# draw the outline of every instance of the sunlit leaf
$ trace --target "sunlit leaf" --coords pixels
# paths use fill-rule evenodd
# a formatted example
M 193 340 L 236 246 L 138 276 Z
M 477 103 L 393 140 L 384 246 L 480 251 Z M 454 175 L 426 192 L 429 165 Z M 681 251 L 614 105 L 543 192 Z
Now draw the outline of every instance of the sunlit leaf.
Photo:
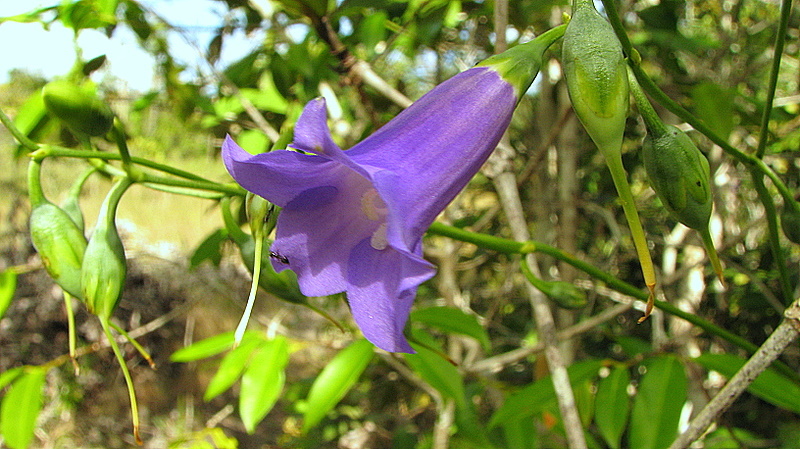
M 660 449 L 667 448 L 677 435 L 680 414 L 687 397 L 687 380 L 683 365 L 673 356 L 662 356 L 652 360 L 647 366 L 647 371 L 642 378 L 635 398 L 631 416 L 629 446 L 639 449 Z
M 16 290 L 17 280 L 17 275 L 15 271 L 11 270 L 6 270 L 0 273 L 0 318 L 2 318 L 12 301 Z
M 278 335 L 275 339 L 265 342 L 257 352 L 253 354 L 247 367 L 242 376 L 239 398 L 239 408 L 240 416 L 248 433 L 252 434 L 258 424 L 272 408 L 279 397 L 284 385 L 285 379 L 284 369 L 288 361 L 288 346 L 286 338 Z
M 303 432 L 307 431 L 318 424 L 322 419 L 347 393 L 357 381 L 372 359 L 374 352 L 374 346 L 366 340 L 362 339 L 356 341 L 346 348 L 340 351 L 325 367 L 315 380 L 309 392 L 304 415 Z
M 232 386 L 240 377 L 244 371 L 254 351 L 258 350 L 263 342 L 261 338 L 250 338 L 239 346 L 228 353 L 222 360 L 215 374 L 209 383 L 204 394 L 204 400 L 208 401 L 222 393 Z
M 221 353 L 231 348 L 234 342 L 233 331 L 216 335 L 194 343 L 175 352 L 170 356 L 170 360 L 174 362 L 188 362 L 210 357 Z M 244 342 L 249 338 L 257 337 L 257 334 L 252 332 L 246 332 L 243 339 Z
M 0 404 L 0 433 L 3 437 L 6 445 L 12 449 L 24 449 L 28 447 L 33 439 L 36 421 L 43 404 L 43 393 L 42 388 L 45 381 L 46 372 L 44 368 L 37 367 L 28 369 L 14 381 Z

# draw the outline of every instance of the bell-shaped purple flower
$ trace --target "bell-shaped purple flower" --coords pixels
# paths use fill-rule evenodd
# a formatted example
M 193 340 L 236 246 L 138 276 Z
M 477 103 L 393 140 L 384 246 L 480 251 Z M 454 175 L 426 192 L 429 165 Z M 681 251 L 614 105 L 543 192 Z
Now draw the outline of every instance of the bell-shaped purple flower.
M 301 292 L 309 296 L 321 296 L 345 291 L 355 320 L 366 338 L 382 349 L 394 352 L 414 352 L 402 334 L 417 287 L 435 274 L 434 266 L 422 258 L 422 236 L 435 218 L 468 182 L 490 155 L 509 123 L 520 93 L 525 91 L 538 71 L 544 46 L 519 83 L 521 65 L 512 63 L 515 77 L 510 83 L 492 66 L 480 66 L 464 71 L 433 89 L 365 140 L 344 152 L 333 141 L 326 123 L 326 103 L 321 97 L 308 103 L 296 124 L 294 140 L 290 147 L 299 151 L 282 150 L 255 155 L 245 152 L 228 136 L 221 150 L 226 168 L 241 186 L 283 208 L 278 219 L 276 237 L 271 250 L 278 255 L 272 262 L 277 272 L 289 268 L 296 271 Z M 508 66 L 508 59 L 497 61 Z

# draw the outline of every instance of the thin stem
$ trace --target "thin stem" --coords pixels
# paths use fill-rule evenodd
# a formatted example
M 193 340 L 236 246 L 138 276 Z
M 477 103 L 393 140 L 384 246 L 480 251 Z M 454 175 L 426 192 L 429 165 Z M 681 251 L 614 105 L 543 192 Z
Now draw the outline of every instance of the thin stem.
M 251 287 L 245 310 L 235 331 L 234 336 L 234 347 L 238 346 L 241 341 L 246 330 L 258 290 L 261 269 L 264 237 L 263 233 L 258 233 L 255 239 L 255 256 Z
M 122 160 L 122 155 L 115 153 L 100 152 L 93 150 L 78 150 L 52 145 L 41 145 L 39 150 L 32 157 L 42 158 L 47 157 L 66 157 L 90 159 L 115 160 Z M 131 157 L 131 162 L 143 166 L 176 176 L 192 180 L 211 182 L 210 180 L 189 172 L 163 164 L 138 157 Z
M 120 326 L 115 323 L 110 321 L 109 323 L 112 328 L 119 333 L 124 336 L 127 341 L 134 346 L 134 347 L 142 356 L 148 363 L 152 369 L 156 369 L 156 364 L 146 349 L 133 338 Z
M 44 203 L 47 202 L 41 187 L 41 178 L 40 174 L 41 170 L 41 161 L 31 159 L 28 168 L 28 194 L 32 207 L 35 207 Z
M 643 228 L 641 224 L 622 161 L 620 152 L 616 152 L 612 154 L 604 154 L 621 202 L 630 230 L 638 256 L 646 285 L 649 290 L 645 315 L 640 319 L 640 323 L 651 314 L 654 303 L 654 293 L 656 282 L 655 272 Z
M 63 290 L 63 294 L 65 305 L 65 309 L 67 314 L 68 326 L 68 338 L 69 354 L 74 370 L 76 377 L 80 372 L 80 368 L 77 361 L 76 348 L 76 336 L 74 312 L 72 305 L 72 301 L 73 297 L 67 292 Z
M 776 36 L 770 76 L 767 91 L 767 96 L 764 104 L 758 145 L 756 153 L 756 157 L 763 158 L 766 149 L 769 132 L 769 123 L 774 99 L 784 46 L 787 27 L 791 10 L 791 0 L 782 0 L 781 5 L 781 16 Z
M 644 301 L 648 299 L 649 294 L 628 283 L 583 261 L 557 248 L 536 241 L 518 242 L 484 234 L 476 233 L 438 222 L 434 222 L 427 231 L 432 234 L 446 236 L 461 241 L 475 244 L 480 247 L 493 250 L 507 254 L 524 254 L 540 252 L 565 262 L 605 283 L 612 289 L 624 294 Z M 712 323 L 660 300 L 655 300 L 654 305 L 665 312 L 681 318 L 702 329 L 752 353 L 757 350 L 757 346 L 742 338 Z M 788 374 L 794 378 L 798 378 L 797 373 Z M 785 367 L 791 373 L 792 369 Z
M 115 118 L 112 130 L 112 134 L 117 145 L 122 163 L 123 169 L 130 174 L 132 169 L 132 165 L 130 153 L 127 144 L 124 132 L 122 131 L 120 121 Z
M 764 183 L 763 175 L 751 169 L 754 186 L 764 206 L 765 214 L 767 220 L 768 234 L 768 239 L 778 273 L 783 299 L 785 304 L 789 304 L 792 300 L 792 291 L 787 262 L 780 243 L 780 234 L 778 222 L 777 212 L 771 196 Z
M 663 122 L 655 111 L 646 95 L 642 90 L 635 76 L 630 68 L 627 71 L 628 75 L 630 90 L 633 96 L 639 112 L 643 119 L 648 132 L 656 137 L 665 133 L 667 129 Z
M 39 145 L 31 140 L 23 133 L 18 129 L 10 118 L 0 109 L 0 121 L 9 131 L 16 140 L 24 147 L 30 151 L 36 151 L 39 147 Z
M 135 440 L 138 445 L 143 445 L 140 435 L 140 428 L 138 406 L 132 378 L 129 371 L 124 358 L 111 332 L 108 319 L 100 317 L 100 322 L 104 332 L 120 365 L 127 387 L 131 406 L 133 433 Z

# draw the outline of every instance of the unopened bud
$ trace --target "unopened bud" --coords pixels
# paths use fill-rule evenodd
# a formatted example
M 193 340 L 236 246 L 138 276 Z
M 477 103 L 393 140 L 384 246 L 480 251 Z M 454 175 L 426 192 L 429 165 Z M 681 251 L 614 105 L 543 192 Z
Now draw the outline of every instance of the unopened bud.
M 115 218 L 117 206 L 122 195 L 131 184 L 129 178 L 123 178 L 114 184 L 103 202 L 94 232 L 89 240 L 84 256 L 81 273 L 83 297 L 90 312 L 106 319 L 112 315 L 121 297 L 125 282 L 127 271 L 127 266 L 124 248 L 115 224 Z
M 102 100 L 99 96 L 95 85 L 88 81 L 79 84 L 66 80 L 54 80 L 43 87 L 42 94 L 46 110 L 64 122 L 70 130 L 76 133 L 92 136 L 100 136 L 106 134 L 112 127 L 114 115 L 110 108 Z

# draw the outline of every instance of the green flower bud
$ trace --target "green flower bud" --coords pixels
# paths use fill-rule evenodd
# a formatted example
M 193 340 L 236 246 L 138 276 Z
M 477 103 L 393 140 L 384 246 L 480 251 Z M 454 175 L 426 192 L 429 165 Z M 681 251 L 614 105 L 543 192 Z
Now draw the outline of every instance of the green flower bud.
M 276 226 L 278 212 L 277 207 L 263 198 L 248 191 L 245 199 L 246 211 L 249 223 L 253 236 L 268 236 Z
M 800 244 L 800 206 L 797 202 L 793 202 L 790 204 L 785 205 L 784 209 L 781 215 L 781 225 L 785 235 L 791 242 Z
M 32 204 L 30 223 L 31 240 L 41 258 L 46 271 L 63 290 L 75 297 L 81 297 L 81 267 L 87 243 L 83 233 L 66 212 L 47 200 L 43 195 L 40 183 L 40 161 L 31 160 L 29 167 L 28 179 L 30 199 Z
M 91 136 L 98 136 L 106 134 L 112 127 L 114 116 L 110 108 L 99 97 L 95 85 L 89 81 L 79 84 L 66 80 L 55 80 L 45 85 L 42 90 L 42 94 L 46 110 L 64 122 L 70 130 L 78 134 L 85 134 Z
M 662 122 L 642 91 L 631 71 L 630 82 L 637 106 L 642 116 L 648 133 L 644 140 L 642 148 L 642 157 L 646 172 L 652 187 L 672 217 L 687 226 L 699 232 L 709 258 L 719 279 L 723 281 L 722 268 L 709 231 L 709 223 L 713 207 L 709 162 L 686 133 L 671 125 L 667 125 Z
M 550 282 L 542 281 L 542 287 L 536 286 L 560 307 L 568 309 L 579 309 L 585 307 L 588 302 L 585 292 L 581 290 L 571 283 L 560 281 L 552 281 Z
M 605 152 L 609 149 L 620 151 L 629 105 L 629 88 L 622 48 L 611 26 L 596 10 L 591 0 L 573 0 L 573 14 L 564 34 L 562 50 L 562 61 L 565 79 L 572 104 L 576 114 L 592 139 L 601 151 Z
M 676 220 L 693 229 L 699 230 L 708 228 L 713 204 L 710 186 L 710 173 L 708 160 L 695 145 L 686 133 L 671 125 L 665 125 L 665 131 L 657 134 L 651 131 L 645 138 L 642 150 L 644 166 L 653 188 L 669 212 Z
M 477 64 L 478 67 L 489 67 L 496 71 L 502 78 L 511 84 L 514 88 L 517 99 L 521 99 L 536 77 L 542 65 L 544 53 L 555 41 L 563 36 L 566 26 L 561 25 L 547 31 L 526 43 L 518 45 L 500 54 L 491 57 Z
M 108 319 L 113 313 L 121 297 L 125 282 L 127 271 L 126 259 L 123 245 L 115 224 L 115 217 L 118 203 L 123 194 L 133 182 L 128 178 L 124 178 L 115 182 L 101 206 L 96 226 L 86 248 L 81 271 L 81 280 L 84 300 L 90 312 L 104 319 Z

